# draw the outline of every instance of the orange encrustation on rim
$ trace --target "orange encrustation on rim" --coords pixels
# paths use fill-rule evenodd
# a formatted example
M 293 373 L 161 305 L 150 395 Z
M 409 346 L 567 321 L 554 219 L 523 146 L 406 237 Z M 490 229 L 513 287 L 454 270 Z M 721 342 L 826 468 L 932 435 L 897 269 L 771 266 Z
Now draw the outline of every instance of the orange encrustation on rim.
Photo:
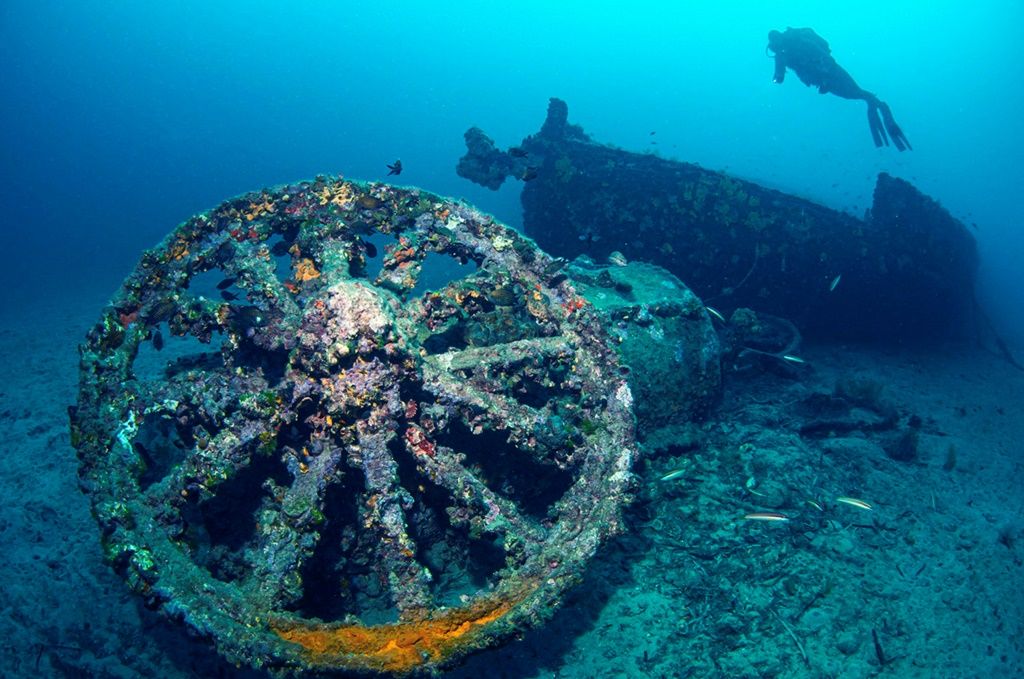
M 364 659 L 368 669 L 401 674 L 430 663 L 439 663 L 457 651 L 467 636 L 478 632 L 485 626 L 502 618 L 518 603 L 496 598 L 479 600 L 468 606 L 438 613 L 419 621 L 372 626 L 337 624 L 314 624 L 307 621 L 273 621 L 270 628 L 283 639 L 303 647 L 309 666 L 334 666 L 338 658 L 355 656 Z

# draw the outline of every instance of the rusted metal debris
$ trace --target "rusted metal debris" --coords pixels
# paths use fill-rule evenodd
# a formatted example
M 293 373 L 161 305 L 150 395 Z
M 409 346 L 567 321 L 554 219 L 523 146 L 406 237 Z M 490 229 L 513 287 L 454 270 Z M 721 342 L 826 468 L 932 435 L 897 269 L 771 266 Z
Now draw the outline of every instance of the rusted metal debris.
M 72 440 L 79 453 L 81 485 L 92 501 L 108 558 L 136 592 L 213 643 L 228 660 L 282 672 L 341 669 L 397 674 L 440 667 L 547 618 L 603 540 L 620 529 L 620 507 L 628 498 L 635 450 L 631 394 L 597 317 L 552 260 L 527 239 L 471 208 L 418 190 L 323 177 L 241 196 L 184 222 L 137 265 L 81 347 L 80 399 L 71 410 Z

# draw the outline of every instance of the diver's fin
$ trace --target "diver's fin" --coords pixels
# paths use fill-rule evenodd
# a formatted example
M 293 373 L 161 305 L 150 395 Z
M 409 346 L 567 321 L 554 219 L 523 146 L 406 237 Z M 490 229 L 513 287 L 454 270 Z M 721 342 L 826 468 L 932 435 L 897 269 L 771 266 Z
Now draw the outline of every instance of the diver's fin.
M 876 147 L 888 146 L 889 143 L 877 105 L 869 101 L 867 112 L 869 127 L 874 143 Z
M 912 150 L 910 143 L 895 120 L 888 105 L 881 103 L 880 105 L 882 118 L 884 121 L 885 129 L 891 138 L 893 143 L 899 151 Z

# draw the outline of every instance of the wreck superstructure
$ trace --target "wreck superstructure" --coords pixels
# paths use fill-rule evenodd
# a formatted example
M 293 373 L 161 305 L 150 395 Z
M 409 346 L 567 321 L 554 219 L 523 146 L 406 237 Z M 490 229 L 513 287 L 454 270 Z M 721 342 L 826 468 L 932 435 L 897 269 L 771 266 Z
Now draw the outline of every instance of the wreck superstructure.
M 957 331 L 971 309 L 978 258 L 975 241 L 964 225 L 906 181 L 883 173 L 878 177 L 872 209 L 863 219 L 717 171 L 648 154 L 631 152 L 594 142 L 579 125 L 569 124 L 567 104 L 552 98 L 542 130 L 523 139 L 514 154 L 500 149 L 477 127 L 466 132 L 467 152 L 456 168 L 461 176 L 495 189 L 508 177 L 527 178 L 522 193 L 524 231 L 549 252 L 569 258 L 585 254 L 600 262 L 614 250 L 631 259 L 660 264 L 681 279 L 702 299 L 728 313 L 743 306 L 790 319 L 807 334 L 844 338 L 929 338 Z

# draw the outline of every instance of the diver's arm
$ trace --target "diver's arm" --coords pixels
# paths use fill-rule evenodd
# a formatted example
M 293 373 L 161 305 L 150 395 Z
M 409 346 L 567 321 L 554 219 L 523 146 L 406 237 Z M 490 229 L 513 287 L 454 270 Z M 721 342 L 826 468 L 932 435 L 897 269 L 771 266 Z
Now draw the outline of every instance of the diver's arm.
M 781 54 L 777 53 L 775 56 L 775 68 L 773 78 L 773 82 L 777 84 L 783 83 L 786 70 L 786 65 Z

